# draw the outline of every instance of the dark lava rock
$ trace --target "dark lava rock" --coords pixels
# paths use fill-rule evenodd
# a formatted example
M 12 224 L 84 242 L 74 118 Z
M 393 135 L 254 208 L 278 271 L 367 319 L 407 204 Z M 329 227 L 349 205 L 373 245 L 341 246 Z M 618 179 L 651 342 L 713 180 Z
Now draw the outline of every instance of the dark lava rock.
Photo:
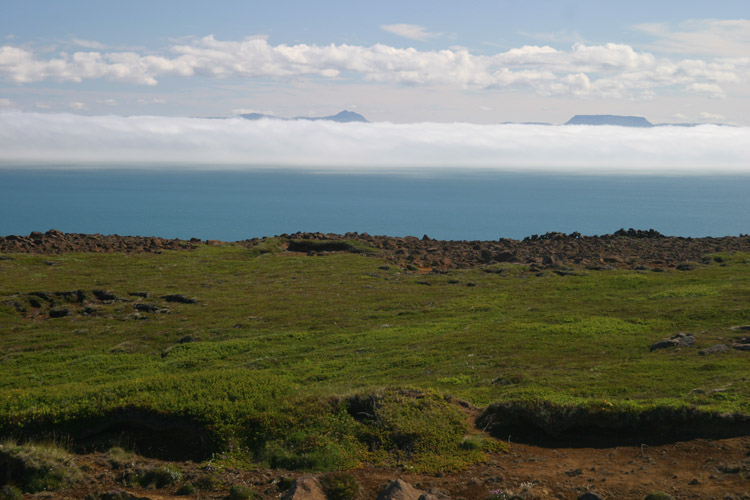
M 76 290 L 74 291 L 55 292 L 54 295 L 60 299 L 64 300 L 68 302 L 73 302 L 82 303 L 86 298 L 86 293 L 82 290 Z
M 722 344 L 717 344 L 699 351 L 699 355 L 709 355 L 727 352 L 730 350 L 726 345 Z
M 681 332 L 668 339 L 664 339 L 657 342 L 651 345 L 650 350 L 651 351 L 673 347 L 693 347 L 695 343 L 695 337 L 685 333 Z
M 157 312 L 159 309 L 159 307 L 155 305 L 151 304 L 141 303 L 135 303 L 137 304 L 133 304 L 133 308 L 137 311 L 142 312 Z
M 185 335 L 187 336 L 184 336 L 178 340 L 178 344 L 182 344 L 195 342 L 199 339 L 190 335 Z
M 577 497 L 577 500 L 603 500 L 603 497 L 596 493 L 592 492 L 587 492 Z
M 146 292 L 140 292 L 136 291 L 138 292 L 129 292 L 129 294 L 128 295 L 136 297 L 146 298 L 148 297 L 148 293 Z
M 678 265 L 677 264 L 676 269 L 682 271 L 689 271 L 695 269 L 695 265 L 688 263 L 682 263 Z
M 196 302 L 195 300 L 187 297 L 181 294 L 171 294 L 162 297 L 168 302 L 180 303 L 187 304 L 195 304 Z
M 750 351 L 750 343 L 737 343 L 730 346 L 734 349 L 742 351 Z
M 93 290 L 92 293 L 97 299 L 103 302 L 106 301 L 112 301 L 117 300 L 117 297 L 113 294 L 104 290 Z
M 30 296 L 34 296 L 46 301 L 47 302 L 52 302 L 52 298 L 50 294 L 48 292 L 40 291 L 37 291 L 29 293 Z
M 50 318 L 59 318 L 64 317 L 72 315 L 71 314 L 70 310 L 62 308 L 60 309 L 54 309 L 50 310 L 49 315 Z

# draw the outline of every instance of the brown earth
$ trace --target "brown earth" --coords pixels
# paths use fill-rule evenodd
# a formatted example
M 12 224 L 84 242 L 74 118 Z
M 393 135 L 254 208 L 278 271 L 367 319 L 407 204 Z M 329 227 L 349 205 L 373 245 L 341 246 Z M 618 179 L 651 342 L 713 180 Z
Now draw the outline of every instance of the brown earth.
M 590 448 L 541 446 L 515 443 L 510 435 L 510 452 L 491 454 L 487 462 L 459 472 L 425 475 L 368 466 L 352 471 L 362 486 L 361 500 L 373 500 L 387 482 L 400 477 L 419 489 L 433 493 L 438 498 L 485 500 L 493 491 L 526 500 L 576 499 L 589 490 L 603 499 L 643 499 L 649 492 L 663 491 L 678 499 L 750 500 L 750 436 L 721 439 L 696 439 L 651 446 L 646 445 Z M 547 268 L 563 272 L 568 266 L 598 270 L 613 268 L 665 269 L 670 268 L 687 269 L 702 262 L 722 260 L 704 257 L 710 253 L 750 251 L 750 237 L 693 238 L 665 237 L 653 231 L 621 231 L 611 235 L 594 236 L 554 233 L 518 240 L 503 239 L 496 241 L 439 241 L 428 238 L 372 236 L 355 232 L 342 235 L 306 233 L 279 236 L 285 241 L 313 240 L 318 242 L 347 240 L 361 242 L 378 250 L 378 255 L 401 267 L 425 272 L 456 268 L 489 267 L 496 263 L 515 262 L 526 264 L 533 270 Z M 301 476 L 299 472 L 263 469 L 216 468 L 210 462 L 171 462 L 183 471 L 185 479 L 195 483 L 208 476 L 215 478 L 213 489 L 186 496 L 176 496 L 177 485 L 163 490 L 123 486 L 123 465 L 114 466 L 105 452 L 77 456 L 77 465 L 82 466 L 83 480 L 73 488 L 54 493 L 38 494 L 27 498 L 98 499 L 102 493 L 120 489 L 155 500 L 185 498 L 219 499 L 226 496 L 232 484 L 248 485 L 262 499 L 280 498 L 285 480 Z M 201 244 L 220 245 L 219 241 L 184 240 L 110 235 L 67 234 L 51 230 L 46 233 L 34 232 L 27 236 L 0 236 L 0 253 L 22 253 L 57 254 L 67 252 L 159 252 L 163 250 L 190 250 Z M 164 463 L 157 460 L 138 457 L 126 467 L 148 468 Z M 255 238 L 235 243 L 251 248 L 263 242 Z M 468 418 L 474 419 L 478 416 L 469 410 Z
M 460 472 L 428 475 L 412 474 L 407 471 L 365 467 L 352 471 L 362 487 L 361 500 L 373 500 L 388 482 L 396 478 L 401 478 L 417 488 L 432 493 L 439 499 L 485 500 L 494 492 L 506 492 L 509 500 L 513 495 L 522 500 L 575 500 L 588 491 L 595 492 L 601 499 L 643 499 L 649 492 L 664 491 L 676 499 L 702 499 L 731 500 L 750 499 L 750 436 L 718 440 L 699 439 L 656 446 L 627 446 L 611 448 L 551 448 L 511 443 L 509 452 L 490 455 L 489 461 Z M 231 485 L 246 485 L 256 492 L 258 498 L 265 500 L 279 498 L 285 489 L 284 482 L 303 474 L 299 472 L 266 469 L 246 470 L 230 468 L 220 469 L 205 463 L 179 462 L 174 464 L 183 471 L 186 480 L 199 483 L 201 477 L 212 476 L 218 485 L 209 491 L 200 491 L 192 495 L 176 496 L 177 485 L 163 489 L 149 489 L 122 486 L 123 469 L 113 469 L 105 453 L 78 456 L 77 463 L 85 469 L 83 481 L 76 487 L 58 492 L 46 498 L 74 499 L 97 498 L 103 493 L 121 489 L 152 500 L 186 498 L 220 499 L 226 496 Z M 146 468 L 163 464 L 158 461 L 139 457 L 133 465 Z

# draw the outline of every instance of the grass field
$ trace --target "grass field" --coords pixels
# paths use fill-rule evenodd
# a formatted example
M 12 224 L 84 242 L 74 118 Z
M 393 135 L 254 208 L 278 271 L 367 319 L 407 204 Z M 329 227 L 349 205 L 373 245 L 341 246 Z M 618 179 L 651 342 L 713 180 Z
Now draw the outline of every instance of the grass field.
M 174 441 L 205 434 L 206 450 L 236 464 L 320 470 L 346 469 L 365 462 L 427 471 L 458 468 L 483 460 L 484 452 L 503 446 L 472 429 L 457 399 L 482 408 L 496 402 L 514 402 L 541 408 L 588 408 L 596 411 L 636 413 L 658 408 L 750 416 L 750 352 L 735 350 L 703 357 L 698 351 L 738 336 L 732 326 L 750 324 L 750 255 L 736 254 L 686 272 L 594 271 L 565 276 L 528 273 L 522 265 L 506 264 L 501 274 L 477 269 L 425 275 L 406 272 L 366 252 L 310 256 L 282 252 L 271 244 L 268 253 L 227 245 L 156 254 L 7 254 L 0 267 L 0 435 L 20 437 L 53 433 L 92 443 L 128 430 L 169 430 Z M 696 335 L 696 347 L 649 352 L 651 344 L 681 331 Z M 166 300 L 171 294 L 195 300 L 191 303 Z

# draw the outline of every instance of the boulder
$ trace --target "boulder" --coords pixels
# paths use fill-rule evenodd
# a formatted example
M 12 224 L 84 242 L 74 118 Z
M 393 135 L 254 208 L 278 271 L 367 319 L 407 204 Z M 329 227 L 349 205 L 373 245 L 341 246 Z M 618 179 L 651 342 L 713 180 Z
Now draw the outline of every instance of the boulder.
M 397 479 L 389 483 L 377 496 L 376 500 L 432 500 L 436 497 L 430 494 L 417 489 L 401 479 Z
M 197 302 L 193 299 L 191 299 L 181 294 L 171 294 L 162 297 L 168 302 L 180 303 L 185 304 L 194 304 Z
M 318 480 L 313 476 L 301 476 L 295 480 L 291 487 L 282 497 L 283 500 L 326 500 L 326 497 Z
M 730 349 L 724 344 L 717 344 L 699 351 L 699 354 L 704 356 L 709 355 L 727 352 Z
M 599 493 L 591 492 L 587 492 L 577 497 L 577 500 L 603 500 L 603 497 L 598 494 Z
M 663 339 L 651 345 L 649 350 L 652 351 L 673 347 L 693 347 L 695 343 L 695 336 L 681 332 L 667 339 Z

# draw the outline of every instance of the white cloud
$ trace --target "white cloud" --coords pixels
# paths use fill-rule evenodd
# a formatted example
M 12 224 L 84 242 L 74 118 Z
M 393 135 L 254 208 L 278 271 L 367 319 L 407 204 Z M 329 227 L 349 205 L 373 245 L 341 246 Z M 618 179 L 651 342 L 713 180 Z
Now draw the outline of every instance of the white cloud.
M 164 104 L 168 101 L 162 98 L 151 98 L 147 99 L 143 98 L 138 99 L 138 104 Z
M 719 85 L 710 83 L 692 83 L 686 87 L 686 90 L 696 93 L 703 94 L 716 98 L 723 98 L 726 96 L 723 90 Z
M 430 38 L 440 36 L 440 34 L 428 32 L 424 26 L 409 24 L 392 24 L 388 25 L 381 25 L 380 28 L 385 31 L 392 33 L 405 38 L 421 41 L 425 41 Z
M 0 108 L 5 107 L 9 107 L 12 105 L 12 101 L 10 99 L 4 98 L 0 98 Z
M 681 23 L 677 29 L 672 29 L 667 23 L 652 23 L 636 25 L 635 29 L 653 36 L 656 40 L 650 45 L 653 50 L 685 54 L 700 54 L 718 57 L 747 57 L 750 52 L 750 20 L 746 19 L 725 20 L 709 19 L 702 20 L 692 20 Z
M 617 127 L 446 124 L 434 123 L 399 124 L 383 123 L 353 123 L 265 120 L 175 118 L 146 116 L 132 117 L 0 112 L 0 163 L 39 162 L 79 164 L 151 166 L 159 162 L 209 169 L 227 165 L 237 168 L 270 168 L 281 166 L 350 172 L 434 170 L 439 168 L 605 173 L 750 172 L 750 127 L 723 127 L 708 125 L 693 128 L 671 127 L 636 129 Z
M 70 39 L 69 43 L 73 45 L 79 46 L 84 48 L 98 50 L 105 50 L 110 48 L 109 46 L 104 44 L 97 41 L 87 40 L 76 38 L 75 37 Z
M 69 104 L 69 107 L 74 110 L 82 110 L 87 108 L 86 104 L 82 102 L 73 102 Z
M 108 106 L 117 106 L 120 104 L 114 99 L 106 99 L 102 101 L 99 102 Z
M 699 116 L 702 121 L 715 121 L 720 122 L 726 119 L 727 118 L 723 115 L 715 113 L 704 112 L 700 112 Z
M 316 77 L 324 80 L 350 78 L 380 83 L 413 86 L 437 86 L 477 89 L 526 88 L 542 95 L 565 95 L 578 97 L 635 98 L 654 95 L 647 90 L 680 87 L 717 96 L 724 94 L 721 84 L 746 82 L 750 76 L 750 57 L 707 61 L 696 59 L 673 60 L 638 51 L 627 45 L 610 43 L 599 45 L 574 44 L 569 51 L 558 50 L 548 46 L 524 46 L 489 56 L 472 54 L 466 49 L 429 51 L 397 48 L 380 44 L 368 47 L 351 45 L 270 45 L 265 38 L 248 38 L 241 41 L 222 41 L 209 36 L 171 46 L 172 57 L 139 54 L 135 52 L 60 52 L 45 60 L 25 48 L 8 45 L 0 47 L 0 77 L 17 84 L 49 80 L 81 82 L 86 79 L 103 78 L 124 83 L 156 85 L 159 77 L 243 78 L 248 79 L 267 78 L 292 80 L 302 77 Z

